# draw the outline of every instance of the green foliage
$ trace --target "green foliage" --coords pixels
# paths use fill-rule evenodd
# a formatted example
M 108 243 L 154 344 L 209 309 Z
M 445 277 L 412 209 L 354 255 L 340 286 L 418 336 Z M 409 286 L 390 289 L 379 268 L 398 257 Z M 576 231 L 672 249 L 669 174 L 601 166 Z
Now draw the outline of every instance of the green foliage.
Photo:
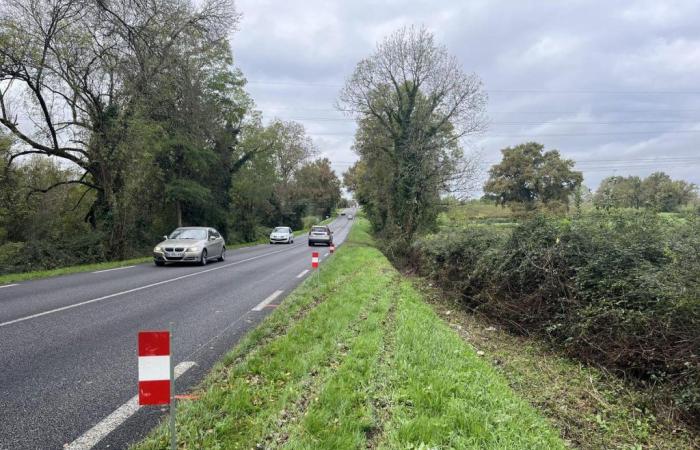
M 575 163 L 571 160 L 562 159 L 557 149 L 544 152 L 544 146 L 534 142 L 530 142 L 513 147 L 509 147 L 502 150 L 503 158 L 501 163 L 494 165 L 489 172 L 490 177 L 484 186 L 484 192 L 499 205 L 518 204 L 528 210 L 541 206 L 551 210 L 564 209 L 568 208 L 570 196 L 576 192 L 583 179 L 581 172 L 572 170 Z
M 395 257 L 405 256 L 405 250 L 415 235 L 435 229 L 441 194 L 461 189 L 474 177 L 473 163 L 465 159 L 459 141 L 467 134 L 481 129 L 486 96 L 476 75 L 465 73 L 443 46 L 436 43 L 433 35 L 423 27 L 405 27 L 397 30 L 380 42 L 375 53 L 359 62 L 340 95 L 339 102 L 346 110 L 355 112 L 358 124 L 354 148 L 361 160 L 345 177 L 345 186 L 355 194 L 376 231 L 381 232 L 387 253 Z
M 700 284 L 698 277 L 700 270 L 700 220 L 694 217 L 671 221 L 652 213 L 628 211 L 588 213 L 569 220 L 537 216 L 509 230 L 497 227 L 470 226 L 450 233 L 444 232 L 419 240 L 413 248 L 420 271 L 445 287 L 461 293 L 466 304 L 502 321 L 517 331 L 535 332 L 547 337 L 577 357 L 624 373 L 643 382 L 665 384 L 672 393 L 677 406 L 692 420 L 697 421 L 700 416 L 700 370 Z
M 323 217 L 330 216 L 341 199 L 340 181 L 331 168 L 331 163 L 329 159 L 324 158 L 312 162 L 301 167 L 295 175 L 296 197 L 309 205 L 310 212 Z
M 673 180 L 666 174 L 662 172 L 656 172 L 644 179 L 634 176 L 625 177 L 615 176 L 604 179 L 596 192 L 593 200 L 596 207 L 605 209 L 614 208 L 648 208 L 654 211 L 665 212 L 679 211 L 684 207 L 698 201 L 697 185 L 680 180 Z
M 0 108 L 0 221 L 1 273 L 50 268 L 103 260 L 117 260 L 144 254 L 164 234 L 181 225 L 213 225 L 234 242 L 254 242 L 278 224 L 301 229 L 301 218 L 307 214 L 328 214 L 339 202 L 339 182 L 328 163 L 312 163 L 305 172 L 300 172 L 316 151 L 301 124 L 274 120 L 266 127 L 246 90 L 243 74 L 234 65 L 227 34 L 238 18 L 230 2 L 223 0 L 204 7 L 186 0 L 175 2 L 160 0 L 136 4 L 125 2 L 56 5 L 46 0 L 19 0 L 0 10 L 2 53 L 8 57 L 0 58 L 0 77 L 8 81 L 8 95 L 20 95 L 23 101 Z M 23 124 L 15 124 L 15 116 L 29 115 L 31 122 L 57 136 L 22 132 Z M 46 32 L 40 23 L 62 23 Z M 53 105 L 44 115 L 39 107 L 42 102 Z M 23 144 L 18 145 L 2 131 L 6 130 Z M 20 104 L 26 105 L 24 112 L 11 109 Z M 306 177 L 303 183 L 297 183 L 297 176 Z M 38 142 L 27 136 L 37 134 Z M 131 32 L 139 28 L 138 38 Z

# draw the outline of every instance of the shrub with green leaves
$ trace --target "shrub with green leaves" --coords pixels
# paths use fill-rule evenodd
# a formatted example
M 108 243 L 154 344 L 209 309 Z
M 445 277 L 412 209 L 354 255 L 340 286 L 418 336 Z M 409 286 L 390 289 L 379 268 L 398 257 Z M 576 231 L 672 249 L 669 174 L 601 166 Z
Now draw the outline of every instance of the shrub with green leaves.
M 466 305 L 500 320 L 518 332 L 535 332 L 546 337 L 580 359 L 622 372 L 632 378 L 666 386 L 673 392 L 675 404 L 696 423 L 700 417 L 700 258 L 700 219 L 691 215 L 670 220 L 650 212 L 628 211 L 593 212 L 570 220 L 540 216 L 522 222 L 509 233 L 497 228 L 473 227 L 427 236 L 414 244 L 415 261 L 421 273 L 433 279 L 443 287 L 461 293 Z

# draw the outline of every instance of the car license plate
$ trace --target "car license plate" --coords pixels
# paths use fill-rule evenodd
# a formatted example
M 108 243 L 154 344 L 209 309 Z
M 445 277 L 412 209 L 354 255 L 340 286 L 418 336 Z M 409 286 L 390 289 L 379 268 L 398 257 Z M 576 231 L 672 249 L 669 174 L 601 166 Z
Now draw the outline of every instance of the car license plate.
M 180 257 L 184 256 L 184 253 L 182 252 L 169 252 L 171 253 L 166 253 L 166 256 L 171 257 Z

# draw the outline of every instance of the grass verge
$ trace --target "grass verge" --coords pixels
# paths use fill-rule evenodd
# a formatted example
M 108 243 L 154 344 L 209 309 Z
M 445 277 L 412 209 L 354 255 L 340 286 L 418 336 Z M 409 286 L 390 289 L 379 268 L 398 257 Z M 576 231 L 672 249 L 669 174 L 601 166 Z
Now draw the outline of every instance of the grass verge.
M 199 400 L 179 404 L 177 423 L 181 449 L 246 449 L 255 448 L 322 449 L 491 448 L 496 449 L 565 448 L 558 435 L 533 408 L 513 394 L 502 377 L 482 359 L 430 309 L 412 283 L 402 278 L 372 243 L 366 222 L 361 220 L 352 228 L 348 241 L 322 267 L 319 286 L 310 278 L 220 362 L 196 390 Z M 167 449 L 169 443 L 166 424 L 155 429 L 136 449 Z
M 152 260 L 151 256 L 118 261 L 87 264 L 73 266 L 48 270 L 0 275 L 0 285 L 17 282 L 58 276 L 76 273 L 110 269 L 144 263 Z
M 423 285 L 421 290 L 436 312 L 468 343 L 483 352 L 484 359 L 488 360 L 507 381 L 511 389 L 539 410 L 559 429 L 562 436 L 570 446 L 581 449 L 658 449 L 663 450 L 700 448 L 700 437 L 656 407 L 651 395 L 625 383 L 620 378 L 594 367 L 584 365 L 561 355 L 536 338 L 513 335 L 481 316 L 470 313 L 442 292 Z

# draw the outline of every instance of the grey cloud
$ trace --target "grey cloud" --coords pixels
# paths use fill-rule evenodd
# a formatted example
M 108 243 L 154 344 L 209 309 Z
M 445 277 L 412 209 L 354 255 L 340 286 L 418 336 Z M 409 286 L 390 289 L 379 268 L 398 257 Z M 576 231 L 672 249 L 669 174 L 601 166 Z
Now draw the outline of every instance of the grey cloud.
M 239 30 L 232 38 L 235 59 L 251 82 L 248 88 L 266 117 L 301 118 L 322 152 L 331 158 L 337 171 L 342 173 L 356 157 L 351 149 L 354 124 L 332 108 L 339 89 L 358 61 L 375 50 L 376 41 L 399 26 L 415 23 L 427 25 L 468 70 L 479 74 L 489 95 L 488 114 L 492 121 L 488 130 L 464 145 L 481 150 L 483 161 L 498 161 L 500 148 L 534 139 L 579 161 L 588 185 L 594 188 L 603 177 L 614 173 L 644 175 L 656 169 L 700 184 L 700 87 L 696 86 L 700 75 L 700 1 L 660 2 L 656 1 L 598 2 L 429 1 L 375 2 L 242 0 L 237 4 L 244 17 Z

